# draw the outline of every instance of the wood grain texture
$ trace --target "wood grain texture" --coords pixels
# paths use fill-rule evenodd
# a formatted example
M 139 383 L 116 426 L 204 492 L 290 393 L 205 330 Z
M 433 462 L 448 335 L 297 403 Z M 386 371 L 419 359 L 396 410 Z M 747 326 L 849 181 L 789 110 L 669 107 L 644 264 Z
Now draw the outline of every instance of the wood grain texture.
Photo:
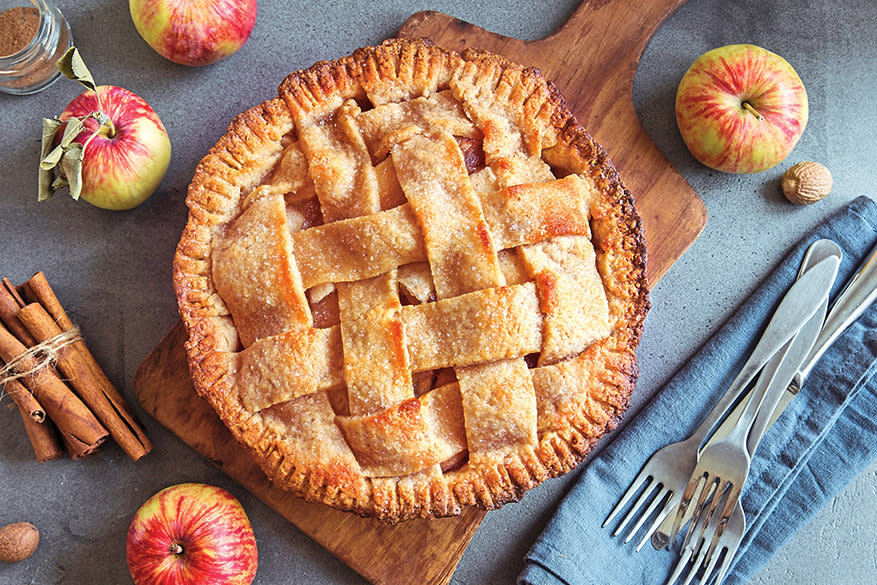
M 524 65 L 539 67 L 560 89 L 577 118 L 607 150 L 636 200 L 646 233 L 649 281 L 654 284 L 698 236 L 706 221 L 705 207 L 681 175 L 672 167 L 643 130 L 632 105 L 633 78 L 641 52 L 660 23 L 685 0 L 654 0 L 649 3 L 601 0 L 585 1 L 559 32 L 538 41 L 522 41 L 501 36 L 440 13 L 423 11 L 412 16 L 400 29 L 399 36 L 432 38 L 440 46 L 457 50 L 476 47 L 499 53 Z M 443 585 L 449 582 L 455 568 L 485 513 L 471 508 L 458 518 L 410 521 L 394 527 L 298 499 L 274 487 L 219 421 L 212 408 L 195 393 L 188 372 L 184 348 L 185 332 L 179 321 L 139 367 L 133 379 L 135 393 L 143 408 L 185 442 L 375 585 Z

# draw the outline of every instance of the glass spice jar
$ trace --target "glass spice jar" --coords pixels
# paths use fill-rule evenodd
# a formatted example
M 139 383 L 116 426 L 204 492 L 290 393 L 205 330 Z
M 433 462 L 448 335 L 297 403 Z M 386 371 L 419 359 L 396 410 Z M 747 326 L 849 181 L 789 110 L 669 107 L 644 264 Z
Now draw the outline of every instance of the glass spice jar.
M 0 91 L 20 95 L 35 93 L 47 87 L 61 75 L 55 63 L 72 44 L 72 35 L 69 25 L 57 7 L 49 0 L 0 0 Z

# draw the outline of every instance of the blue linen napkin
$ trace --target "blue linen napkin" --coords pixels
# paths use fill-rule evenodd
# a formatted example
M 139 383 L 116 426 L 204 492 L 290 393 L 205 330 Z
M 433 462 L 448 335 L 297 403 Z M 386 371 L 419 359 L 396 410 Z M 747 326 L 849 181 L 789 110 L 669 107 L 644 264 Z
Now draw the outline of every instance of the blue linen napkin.
M 664 584 L 679 555 L 654 550 L 649 543 L 635 553 L 637 539 L 625 545 L 622 538 L 610 536 L 620 517 L 602 530 L 601 524 L 655 450 L 691 435 L 744 362 L 781 297 L 794 280 L 807 247 L 818 238 L 832 239 L 844 250 L 833 297 L 877 241 L 877 203 L 861 196 L 806 236 L 735 314 L 607 445 L 589 463 L 527 555 L 518 585 L 583 585 Z M 799 394 L 763 438 L 753 458 L 742 500 L 748 526 L 742 544 L 723 583 L 739 585 L 750 579 L 790 537 L 877 456 L 877 302 L 837 340 L 812 371 Z

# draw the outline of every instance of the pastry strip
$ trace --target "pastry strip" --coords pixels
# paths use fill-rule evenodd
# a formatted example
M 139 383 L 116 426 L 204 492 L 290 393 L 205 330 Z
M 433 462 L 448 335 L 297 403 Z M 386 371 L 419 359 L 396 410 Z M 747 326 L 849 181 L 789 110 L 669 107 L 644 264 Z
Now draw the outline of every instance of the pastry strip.
M 361 415 L 379 412 L 414 396 L 407 350 L 403 333 L 403 327 L 399 313 L 400 305 L 395 269 L 387 274 L 364 281 L 338 284 L 344 363 L 344 377 L 347 385 L 349 408 L 351 415 Z
M 521 285 L 481 290 L 462 296 L 414 306 L 404 306 L 401 310 L 412 368 L 416 371 L 453 366 L 461 366 L 488 361 L 520 357 L 539 351 L 542 340 L 542 318 L 534 284 L 530 282 Z
M 399 181 L 421 225 L 438 298 L 448 298 L 463 293 L 502 284 L 502 277 L 494 246 L 477 197 L 471 187 L 460 148 L 449 133 L 428 136 L 416 135 L 393 147 L 393 157 Z
M 305 288 L 328 282 L 344 282 L 369 278 L 406 264 L 427 260 L 427 254 L 417 219 L 410 203 L 375 214 L 330 223 L 292 234 L 297 261 Z M 587 207 L 590 186 L 574 174 L 561 180 L 513 187 L 498 192 L 480 194 L 484 217 L 489 226 L 490 236 L 497 249 L 502 250 L 562 235 L 589 235 Z
M 233 316 L 243 345 L 248 346 L 258 339 L 290 330 L 301 330 L 311 326 L 312 319 L 292 249 L 292 242 L 287 225 L 287 215 L 283 196 L 276 193 L 255 193 L 250 196 L 250 204 L 216 245 L 213 275 L 216 288 Z
M 380 205 L 377 179 L 371 160 L 356 123 L 355 116 L 359 110 L 354 101 L 348 99 L 335 115 L 335 124 L 330 124 L 322 119 L 304 119 L 298 121 L 300 143 L 308 159 L 310 176 L 313 180 L 325 221 L 330 222 L 340 219 L 373 213 Z
M 400 103 L 391 103 L 383 104 L 360 114 L 357 119 L 363 134 L 363 138 L 375 159 L 380 160 L 386 157 L 392 145 L 413 133 L 420 133 L 432 131 L 443 131 L 454 136 L 473 137 L 481 135 L 464 114 L 461 106 L 448 91 L 442 91 L 427 98 L 423 97 Z
M 433 390 L 420 398 L 412 398 L 380 413 L 370 416 L 352 417 L 338 416 L 336 421 L 343 432 L 365 474 L 371 476 L 393 476 L 413 473 L 439 463 L 464 450 L 466 445 L 459 390 L 456 384 L 450 384 Z
M 456 369 L 463 400 L 463 409 L 466 422 L 466 434 L 471 463 L 476 463 L 479 456 L 496 452 L 511 446 L 537 443 L 537 416 L 535 390 L 530 371 L 522 358 L 475 365 Z
M 584 236 L 563 236 L 547 241 L 520 247 L 519 253 L 536 285 L 541 309 L 544 315 L 543 340 L 539 361 L 540 365 L 554 362 L 579 353 L 595 341 L 610 334 L 608 301 L 595 265 L 595 255 L 591 242 Z
M 259 340 L 238 354 L 238 368 L 237 379 L 244 408 L 253 413 L 267 407 L 296 397 L 339 386 L 343 383 L 341 339 L 339 327 L 335 326 L 327 329 L 308 329 L 304 331 L 292 331 Z

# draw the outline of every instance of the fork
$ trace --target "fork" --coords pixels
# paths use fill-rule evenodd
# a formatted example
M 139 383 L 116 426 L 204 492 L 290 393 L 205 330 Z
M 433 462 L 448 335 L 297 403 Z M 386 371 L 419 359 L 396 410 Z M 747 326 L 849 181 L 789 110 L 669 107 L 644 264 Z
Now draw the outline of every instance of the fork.
M 695 533 L 714 534 L 710 547 L 706 547 L 706 538 L 699 538 L 681 551 L 679 560 L 667 583 L 672 584 L 688 569 L 682 585 L 687 585 L 701 571 L 700 583 L 707 583 L 714 577 L 713 585 L 720 585 L 743 539 L 746 522 L 742 505 L 738 499 L 722 531 L 719 527 L 720 516 L 714 515 L 705 529 L 701 526 L 695 528 Z M 814 345 L 803 364 L 793 378 L 792 385 L 798 390 L 807 374 L 828 346 L 877 298 L 877 246 L 875 246 L 846 285 L 834 304 Z M 747 446 L 750 453 L 754 453 L 762 437 L 783 407 L 780 399 L 762 406 L 750 433 Z M 840 255 L 840 249 L 832 243 L 819 249 L 814 246 L 809 249 L 801 272 L 814 260 L 811 256 Z M 663 524 L 651 539 L 656 548 L 661 549 L 668 544 L 669 537 L 665 531 L 670 529 Z M 825 313 L 826 302 L 805 327 L 813 329 Z M 812 329 L 808 332 L 802 329 L 800 336 L 815 335 Z M 783 398 L 788 399 L 788 393 L 783 393 Z
M 644 486 L 644 490 L 625 516 L 612 533 L 613 537 L 618 536 L 637 515 L 638 519 L 623 541 L 630 542 L 647 519 L 651 517 L 659 506 L 661 511 L 635 549 L 639 551 L 668 513 L 677 507 L 683 496 L 678 487 L 685 486 L 696 466 L 698 450 L 713 428 L 738 399 L 747 385 L 776 349 L 773 345 L 767 345 L 773 330 L 770 325 L 738 375 L 700 425 L 687 439 L 661 448 L 652 455 L 603 523 L 603 529 L 621 512 L 633 496 Z M 647 504 L 644 512 L 637 514 Z
M 677 509 L 676 520 L 670 533 L 671 541 L 680 528 L 681 521 L 697 490 L 699 494 L 695 508 L 695 515 L 690 524 L 682 545 L 683 551 L 698 547 L 697 543 L 709 536 L 707 530 L 712 525 L 720 532 L 723 528 L 721 520 L 715 523 L 715 518 L 728 518 L 747 478 L 751 460 L 747 445 L 748 436 L 764 395 L 764 387 L 754 389 L 749 397 L 746 408 L 738 422 L 727 435 L 708 445 L 701 453 L 683 493 Z M 787 348 L 781 352 L 786 355 Z
M 770 418 L 789 382 L 805 360 L 820 333 L 827 309 L 828 286 L 825 290 L 820 307 L 790 342 L 769 361 L 748 399 L 743 413 L 729 433 L 704 448 L 682 498 L 671 533 L 672 538 L 696 489 L 701 489 L 696 510 L 683 543 L 680 559 L 667 583 L 673 584 L 687 566 L 688 572 L 682 584 L 687 585 L 702 567 L 701 583 L 707 583 L 714 570 L 718 570 L 716 583 L 720 582 L 742 539 L 745 528 L 745 519 L 739 497 L 748 472 L 751 456 L 768 426 L 765 422 Z M 839 258 L 834 256 L 833 266 L 836 270 Z
M 823 322 L 823 326 L 807 358 L 793 377 L 788 392 L 783 393 L 781 398 L 771 405 L 763 407 L 756 418 L 748 440 L 748 447 L 750 454 L 754 453 L 761 439 L 788 403 L 801 388 L 807 375 L 822 355 L 860 314 L 877 299 L 877 245 L 875 245 L 860 264 L 856 271 L 846 282 Z M 819 261 L 830 256 L 843 257 L 840 248 L 830 240 L 818 240 L 808 249 L 801 266 L 798 277 Z M 672 528 L 672 518 L 665 517 L 664 522 L 652 535 L 652 543 L 657 550 L 665 548 L 670 542 L 669 532 Z M 824 314 L 825 307 L 822 307 L 812 319 L 816 320 L 819 315 Z M 735 508 L 731 517 L 743 512 Z M 720 436 L 724 429 L 724 425 L 715 433 Z M 728 418 L 740 418 L 736 412 Z M 804 327 L 816 327 L 811 322 Z M 683 519 L 683 526 L 688 519 Z
M 788 390 L 782 397 L 770 417 L 758 414 L 749 439 L 749 448 L 750 454 L 754 453 L 759 440 L 802 386 L 807 375 L 821 356 L 851 323 L 855 321 L 868 306 L 877 299 L 877 245 L 875 245 L 852 276 L 848 280 L 832 306 L 817 339 L 806 360 L 793 378 Z M 828 240 L 818 240 L 807 249 L 798 277 L 808 268 L 820 260 L 830 256 L 842 257 L 842 252 L 835 242 Z M 670 533 L 675 519 L 668 514 L 661 525 L 651 536 L 652 545 L 658 550 L 666 548 L 670 543 Z M 735 412 L 729 418 L 727 425 L 739 418 L 739 413 Z M 720 435 L 725 431 L 724 424 L 715 434 Z M 681 525 L 684 526 L 689 519 L 685 517 Z M 736 508 L 732 515 L 737 513 Z
M 679 560 L 666 584 L 672 584 L 688 569 L 681 585 L 688 585 L 697 573 L 701 571 L 700 583 L 707 583 L 715 573 L 714 585 L 720 584 L 742 540 L 745 530 L 745 516 L 739 497 L 734 501 L 731 490 L 720 491 L 716 484 L 711 490 L 701 487 L 707 498 L 706 503 L 710 503 L 713 511 L 709 513 L 699 509 L 688 532 L 696 538 L 687 538 L 683 544 Z M 767 422 L 771 417 L 790 376 L 800 366 L 801 356 L 807 355 L 820 333 L 827 309 L 827 298 L 817 311 L 789 343 L 791 347 L 785 352 L 781 351 L 769 361 L 764 372 L 774 371 L 769 385 L 763 390 L 757 386 L 747 406 L 757 399 L 757 394 L 762 393 L 763 397 L 744 444 L 749 455 L 754 453 L 761 439 L 769 426 Z M 714 512 L 720 507 L 724 508 L 733 507 L 727 518 Z M 763 387 L 766 376 L 763 372 L 757 384 Z M 806 257 L 802 271 L 808 262 Z M 787 354 L 791 359 L 785 360 Z
M 877 245 L 868 254 L 855 273 L 847 282 L 832 307 L 827 318 L 822 319 L 827 307 L 827 301 L 798 334 L 803 337 L 816 335 L 816 323 L 824 323 L 808 356 L 794 376 L 791 385 L 797 391 L 816 362 L 832 343 L 877 297 Z M 720 585 L 743 539 L 746 521 L 742 505 L 738 499 L 723 531 L 718 530 L 718 516 L 714 516 L 705 532 L 715 535 L 710 547 L 704 547 L 705 539 L 700 539 L 681 551 L 679 560 L 667 582 L 671 584 L 688 569 L 682 585 L 689 583 L 698 571 L 702 571 L 700 582 L 707 583 L 714 576 L 713 585 Z M 750 454 L 755 452 L 761 439 L 784 407 L 783 400 L 777 400 L 773 404 L 763 405 L 752 428 L 747 444 Z M 829 240 L 822 240 L 809 247 L 798 277 L 810 266 L 830 255 L 842 257 L 840 248 Z M 664 523 L 652 537 L 652 542 L 659 551 L 668 544 L 670 527 Z M 790 393 L 783 393 L 782 398 L 787 400 Z
M 801 290 L 812 289 L 812 279 L 798 279 L 788 290 L 749 357 L 725 392 L 694 433 L 683 441 L 665 446 L 654 453 L 603 523 L 604 528 L 611 522 L 641 488 L 646 487 L 611 536 L 618 536 L 643 507 L 647 506 L 626 537 L 624 542 L 629 542 L 644 523 L 662 503 L 661 511 L 636 549 L 639 550 L 668 514 L 680 503 L 682 497 L 677 488 L 686 484 L 695 468 L 700 446 L 744 392 L 748 384 L 769 359 L 775 354 L 796 334 L 802 323 L 806 322 L 820 305 L 811 301 L 801 302 Z
M 700 572 L 700 584 L 709 583 L 711 578 L 715 575 L 714 585 L 720 585 L 741 543 L 745 530 L 745 515 L 739 499 L 734 505 L 733 510 L 720 531 L 720 516 L 714 514 L 709 520 L 709 524 L 700 528 L 701 535 L 696 541 L 683 548 L 680 558 L 666 584 L 670 585 L 683 575 L 683 571 L 688 570 L 681 585 L 688 585 L 696 575 Z M 708 544 L 706 540 L 705 534 L 712 534 L 714 539 Z M 698 521 L 704 522 L 705 518 L 699 516 Z

